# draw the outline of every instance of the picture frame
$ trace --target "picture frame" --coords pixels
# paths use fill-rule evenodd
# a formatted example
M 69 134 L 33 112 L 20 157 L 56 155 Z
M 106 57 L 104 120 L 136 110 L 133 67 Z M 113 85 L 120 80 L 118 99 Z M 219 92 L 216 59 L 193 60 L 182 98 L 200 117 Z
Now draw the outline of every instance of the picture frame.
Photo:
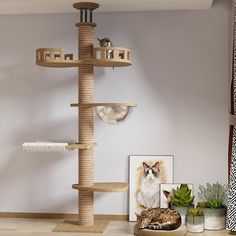
M 130 155 L 129 158 L 129 221 L 136 221 L 136 217 L 135 213 L 139 213 L 144 209 L 148 207 L 159 207 L 160 203 L 160 183 L 173 183 L 174 171 L 174 159 L 173 155 Z
M 190 183 L 161 183 L 160 186 L 160 207 L 163 208 L 167 208 L 169 207 L 170 199 L 164 192 L 165 191 L 170 193 L 171 194 L 172 189 L 176 189 L 176 188 L 181 186 L 181 184 L 187 184 L 189 189 L 193 192 L 191 193 L 194 194 L 194 185 Z

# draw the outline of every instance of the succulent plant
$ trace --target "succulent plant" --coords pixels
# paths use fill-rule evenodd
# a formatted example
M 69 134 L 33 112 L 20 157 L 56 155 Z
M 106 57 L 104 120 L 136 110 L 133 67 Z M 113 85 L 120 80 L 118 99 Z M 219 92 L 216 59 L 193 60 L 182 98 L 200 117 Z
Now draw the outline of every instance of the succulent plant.
M 203 202 L 198 202 L 197 207 L 200 208 L 205 208 L 209 207 L 209 205 L 207 201 Z
M 171 196 L 171 202 L 173 205 L 182 206 L 187 206 L 192 205 L 193 201 L 195 197 L 196 196 L 191 196 L 191 189 L 189 189 L 187 185 L 182 185 L 179 187 L 176 188 L 178 189 L 172 189 Z
M 198 204 L 199 207 L 218 208 L 223 207 L 225 204 L 227 200 L 227 185 L 222 185 L 218 182 L 212 184 L 208 183 L 205 185 L 207 186 L 199 185 L 199 189 L 200 191 L 198 194 L 199 200 L 203 201 Z
M 211 208 L 219 208 L 223 206 L 223 204 L 221 200 L 217 199 L 212 199 L 208 201 L 208 207 Z
M 194 208 L 189 208 L 187 211 L 187 215 L 192 216 L 203 216 L 204 214 L 202 208 L 198 207 Z

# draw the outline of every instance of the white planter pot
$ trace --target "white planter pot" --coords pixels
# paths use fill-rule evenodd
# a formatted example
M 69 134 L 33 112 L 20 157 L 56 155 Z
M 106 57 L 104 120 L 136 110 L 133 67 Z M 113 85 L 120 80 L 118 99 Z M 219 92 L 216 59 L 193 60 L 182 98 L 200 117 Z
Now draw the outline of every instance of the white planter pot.
M 182 224 L 186 224 L 186 217 L 187 211 L 189 208 L 193 208 L 194 206 L 195 205 L 185 206 L 180 206 L 172 205 L 171 203 L 171 209 L 173 209 L 177 211 L 178 211 L 181 216 L 182 222 Z
M 222 208 L 215 209 L 211 208 L 205 208 L 203 209 L 204 213 L 204 221 L 205 229 L 210 230 L 221 230 L 226 228 L 226 207 L 222 207 Z
M 204 231 L 204 216 L 191 216 L 187 215 L 186 218 L 187 231 L 193 233 L 200 233 Z

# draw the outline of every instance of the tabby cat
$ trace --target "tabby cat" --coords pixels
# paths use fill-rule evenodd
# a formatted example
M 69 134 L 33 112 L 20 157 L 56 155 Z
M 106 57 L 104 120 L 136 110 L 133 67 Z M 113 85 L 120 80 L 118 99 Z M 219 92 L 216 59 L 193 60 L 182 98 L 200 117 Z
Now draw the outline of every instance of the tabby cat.
M 167 208 L 148 208 L 144 210 L 143 210 L 139 216 L 136 212 L 138 227 L 141 229 L 162 230 L 174 230 L 180 227 L 182 222 L 180 214 L 175 210 Z

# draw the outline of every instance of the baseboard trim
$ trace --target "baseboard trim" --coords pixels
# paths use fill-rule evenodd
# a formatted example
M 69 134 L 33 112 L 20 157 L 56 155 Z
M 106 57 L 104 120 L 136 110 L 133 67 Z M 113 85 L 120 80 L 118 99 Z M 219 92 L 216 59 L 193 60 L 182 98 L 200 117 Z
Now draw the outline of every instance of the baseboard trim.
M 78 217 L 78 215 L 74 213 L 40 213 L 22 212 L 0 212 L 0 218 L 22 218 L 47 219 L 72 219 L 70 220 L 77 219 Z M 100 220 L 119 221 L 128 221 L 128 215 L 109 215 L 99 214 L 95 214 L 95 220 Z

